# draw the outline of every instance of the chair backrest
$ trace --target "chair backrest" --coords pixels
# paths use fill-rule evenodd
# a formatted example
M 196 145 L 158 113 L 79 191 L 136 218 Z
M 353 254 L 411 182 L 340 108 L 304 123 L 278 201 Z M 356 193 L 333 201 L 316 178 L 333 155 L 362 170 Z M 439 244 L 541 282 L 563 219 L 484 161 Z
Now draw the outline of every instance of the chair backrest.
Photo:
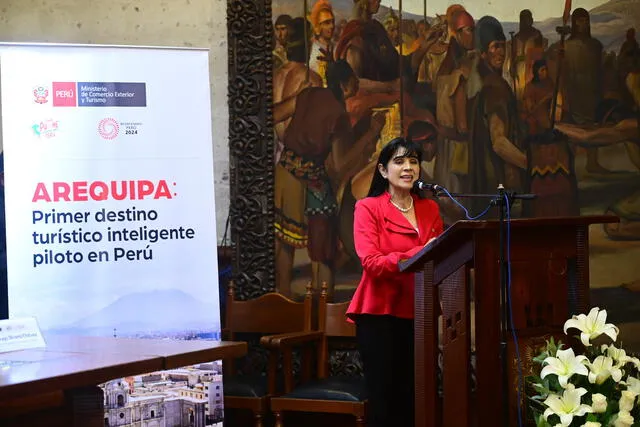
M 327 285 L 323 282 L 318 309 L 318 329 L 323 332 L 328 337 L 355 337 L 355 324 L 347 321 L 346 312 L 351 301 L 336 303 L 329 303 L 327 293 Z
M 254 333 L 271 334 L 306 331 L 311 330 L 312 312 L 312 300 L 311 285 L 307 284 L 307 290 L 303 302 L 296 302 L 278 293 L 268 293 L 254 299 L 245 301 L 239 301 L 235 299 L 235 286 L 232 280 L 228 287 L 225 318 L 225 327 L 228 331 L 232 340 L 235 333 Z
M 326 282 L 322 284 L 318 307 L 318 330 L 324 333 L 321 344 L 319 348 L 318 365 L 318 378 L 327 378 L 329 370 L 329 352 L 328 339 L 331 337 L 355 337 L 356 333 L 355 324 L 347 321 L 346 314 L 350 301 L 335 303 L 328 303 L 327 286 Z

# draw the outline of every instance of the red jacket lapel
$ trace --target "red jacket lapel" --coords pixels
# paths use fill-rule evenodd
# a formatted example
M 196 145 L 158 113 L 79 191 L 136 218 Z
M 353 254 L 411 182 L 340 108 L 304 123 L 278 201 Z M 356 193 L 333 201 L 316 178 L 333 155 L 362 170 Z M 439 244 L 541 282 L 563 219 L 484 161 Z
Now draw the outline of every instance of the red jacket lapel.
M 385 197 L 381 198 L 382 209 L 382 213 L 385 221 L 391 223 L 400 228 L 405 232 L 410 233 L 415 233 L 416 231 L 409 222 L 404 216 L 391 202 L 391 195 L 386 192 Z M 414 197 L 414 206 L 417 205 Z M 420 228 L 420 222 L 418 218 L 418 223 Z M 401 231 L 401 230 L 396 229 L 396 231 Z M 417 216 L 417 210 L 416 213 Z

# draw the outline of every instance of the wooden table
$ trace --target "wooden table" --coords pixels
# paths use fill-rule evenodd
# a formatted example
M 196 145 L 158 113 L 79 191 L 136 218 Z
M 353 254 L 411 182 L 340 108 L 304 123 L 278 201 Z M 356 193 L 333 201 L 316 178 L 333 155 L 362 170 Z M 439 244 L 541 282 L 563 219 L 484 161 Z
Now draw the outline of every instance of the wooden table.
M 56 350 L 78 352 L 96 352 L 116 354 L 132 354 L 150 356 L 158 356 L 163 358 L 163 369 L 172 369 L 194 364 L 230 358 L 240 357 L 246 354 L 248 345 L 244 342 L 219 342 L 199 340 L 193 340 L 145 339 L 90 337 L 81 337 L 52 335 L 45 338 L 48 350 Z
M 97 385 L 114 379 L 228 358 L 238 357 L 246 354 L 247 346 L 244 342 L 185 341 L 171 340 L 85 337 L 45 336 L 47 347 L 42 349 L 25 350 L 0 354 L 0 426 L 34 426 L 53 427 L 58 425 L 83 427 L 104 426 L 104 411 L 102 390 Z

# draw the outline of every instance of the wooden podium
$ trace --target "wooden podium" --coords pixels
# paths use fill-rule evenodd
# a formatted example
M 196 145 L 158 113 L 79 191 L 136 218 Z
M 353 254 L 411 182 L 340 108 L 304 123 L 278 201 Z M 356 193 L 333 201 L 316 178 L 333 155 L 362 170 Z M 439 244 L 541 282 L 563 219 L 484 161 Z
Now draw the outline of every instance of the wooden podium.
M 523 377 L 529 373 L 532 358 L 549 336 L 561 336 L 564 323 L 570 315 L 589 311 L 589 276 L 588 225 L 619 222 L 616 216 L 582 216 L 562 218 L 514 219 L 510 223 L 511 301 L 513 323 L 507 326 L 506 366 L 500 357 L 502 337 L 499 250 L 499 221 L 458 221 L 414 257 L 400 264 L 400 271 L 415 271 L 415 323 L 416 427 L 504 426 L 504 405 L 508 405 L 508 426 L 517 426 L 517 404 L 523 405 L 523 424 L 527 417 L 523 394 L 519 403 L 517 398 L 518 362 L 512 333 L 516 332 Z M 502 394 L 507 383 L 507 393 Z

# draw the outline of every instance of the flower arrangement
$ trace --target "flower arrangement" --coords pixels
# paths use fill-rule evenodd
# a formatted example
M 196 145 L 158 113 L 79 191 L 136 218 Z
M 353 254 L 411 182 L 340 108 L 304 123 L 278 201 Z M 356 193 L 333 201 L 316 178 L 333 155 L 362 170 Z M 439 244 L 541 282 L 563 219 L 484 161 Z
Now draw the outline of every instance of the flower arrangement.
M 576 355 L 573 348 L 564 348 L 562 342 L 555 343 L 553 338 L 546 342 L 546 348 L 532 360 L 540 364 L 540 370 L 534 375 L 527 377 L 527 383 L 534 391 L 529 397 L 529 405 L 537 427 L 567 427 L 571 426 L 590 427 L 625 427 L 640 426 L 640 403 L 637 398 L 640 394 L 640 359 L 627 355 L 624 349 L 615 346 L 619 330 L 615 325 L 606 323 L 607 312 L 596 307 L 587 314 L 575 315 L 564 323 L 565 336 L 569 330 L 577 330 L 584 349 L 583 354 Z M 595 343 L 605 340 L 599 345 Z

